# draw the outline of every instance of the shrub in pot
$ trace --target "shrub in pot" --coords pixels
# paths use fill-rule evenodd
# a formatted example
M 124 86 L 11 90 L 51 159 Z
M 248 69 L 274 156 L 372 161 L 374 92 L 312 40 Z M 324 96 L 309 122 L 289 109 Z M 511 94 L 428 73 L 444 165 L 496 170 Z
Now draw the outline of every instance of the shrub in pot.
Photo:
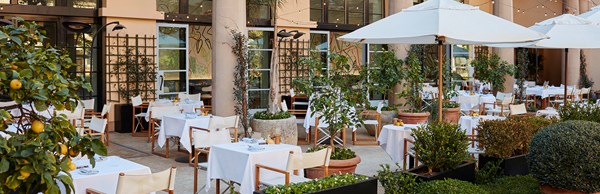
M 416 188 L 412 193 L 416 193 L 420 194 L 422 193 L 431 194 L 438 193 L 442 194 L 442 193 L 465 194 L 487 194 L 487 191 L 472 183 L 465 181 L 458 180 L 452 179 L 447 179 L 443 180 L 437 180 L 426 182 L 419 184 Z
M 348 193 L 377 193 L 377 179 L 361 175 L 351 174 L 341 174 L 339 175 L 334 175 L 320 179 L 299 183 L 291 183 L 288 185 L 283 185 L 271 186 L 261 191 L 255 191 L 254 194 L 290 194 L 305 193 L 318 194 L 333 193 L 337 194 Z
M 528 174 L 528 170 L 526 156 L 528 154 L 529 144 L 534 134 L 540 129 L 557 121 L 553 119 L 548 119 L 541 117 L 534 117 L 512 116 L 504 120 L 488 120 L 481 123 L 477 129 L 477 137 L 480 147 L 486 152 L 479 155 L 479 166 L 483 167 L 489 162 L 502 160 L 500 166 L 503 170 L 503 175 L 524 175 Z
M 565 121 L 544 128 L 534 135 L 530 145 L 528 162 L 531 174 L 542 183 L 542 193 L 554 189 L 577 191 L 584 193 L 589 193 L 600 192 L 600 123 L 585 121 Z
M 402 105 L 411 109 L 399 110 L 398 113 L 398 118 L 402 120 L 405 124 L 415 124 L 422 123 L 426 122 L 430 114 L 429 112 L 425 111 L 423 105 L 422 101 L 422 97 L 420 93 L 422 90 L 422 84 L 425 80 L 422 67 L 421 62 L 418 57 L 414 47 L 411 46 L 411 51 L 409 51 L 408 56 L 403 67 L 405 75 L 404 76 L 403 89 L 398 95 L 399 98 L 402 98 L 407 102 Z
M 417 181 L 417 177 L 411 174 L 401 171 L 402 167 L 396 162 L 397 169 L 392 171 L 389 164 L 385 164 L 380 165 L 382 169 L 377 171 L 377 176 L 376 176 L 378 180 L 384 188 L 386 194 L 400 194 L 411 193 L 418 185 Z
M 587 121 L 600 122 L 600 108 L 598 107 L 593 103 L 588 103 L 590 104 L 568 104 L 570 105 L 560 107 L 559 112 L 560 118 L 562 121 L 575 120 L 583 120 Z
M 330 161 L 328 169 L 328 175 L 336 174 L 351 173 L 355 173 L 357 165 L 361 162 L 361 158 L 355 154 L 355 152 L 348 148 L 335 147 L 330 157 Z M 312 179 L 325 177 L 324 169 L 321 167 L 317 167 L 313 168 L 305 169 L 306 177 Z M 308 149 L 307 152 L 314 152 L 323 149 L 327 148 L 329 146 L 323 145 L 317 147 Z
M 453 178 L 473 182 L 474 180 L 475 163 L 466 161 L 469 159 L 467 149 L 469 144 L 465 133 L 458 125 L 441 122 L 435 122 L 425 126 L 412 129 L 412 136 L 415 141 L 413 150 L 417 153 L 417 157 L 424 165 L 409 170 L 409 172 L 414 173 L 422 180 L 434 180 L 448 178 Z

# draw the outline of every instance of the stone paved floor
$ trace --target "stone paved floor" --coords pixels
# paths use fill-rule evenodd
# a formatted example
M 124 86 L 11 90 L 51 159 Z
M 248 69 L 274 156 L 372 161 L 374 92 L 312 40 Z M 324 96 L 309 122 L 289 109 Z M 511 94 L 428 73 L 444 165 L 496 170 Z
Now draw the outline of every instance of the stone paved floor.
M 147 138 L 143 137 L 132 137 L 130 133 L 121 133 L 111 132 L 110 137 L 109 155 L 117 155 L 132 161 L 148 166 L 154 173 L 165 169 L 173 165 L 178 166 L 175 189 L 176 193 L 193 193 L 193 168 L 183 163 L 178 163 L 173 159 L 178 157 L 187 156 L 186 154 L 177 152 L 175 146 L 170 150 L 171 155 L 170 158 L 165 158 L 151 154 L 151 144 L 147 142 Z M 361 157 L 362 161 L 357 168 L 356 173 L 371 176 L 376 174 L 376 171 L 380 169 L 379 164 L 393 164 L 388 155 L 378 146 L 355 146 L 349 145 L 349 147 L 357 153 Z M 205 181 L 205 171 L 200 171 L 200 187 Z M 364 130 L 359 130 L 359 138 L 368 136 Z M 303 152 L 307 150 L 309 145 L 302 145 Z M 351 144 L 350 134 L 348 135 L 347 144 Z M 214 182 L 212 188 L 208 193 L 214 193 Z M 383 189 L 379 186 L 378 193 L 383 193 Z M 299 134 L 305 134 L 303 128 L 301 128 Z M 200 193 L 206 193 L 204 190 Z

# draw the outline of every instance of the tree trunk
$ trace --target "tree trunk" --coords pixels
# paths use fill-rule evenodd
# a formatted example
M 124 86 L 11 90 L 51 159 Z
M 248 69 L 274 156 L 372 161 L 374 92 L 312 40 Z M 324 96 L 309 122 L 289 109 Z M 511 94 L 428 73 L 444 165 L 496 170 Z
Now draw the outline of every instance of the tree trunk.
M 278 61 L 279 57 L 279 43 L 277 35 L 278 26 L 277 23 L 277 18 L 276 14 L 277 4 L 274 4 L 271 9 L 272 17 L 271 17 L 274 28 L 273 46 L 272 50 L 272 54 L 270 64 L 271 64 L 270 81 L 270 89 L 268 107 L 268 113 L 273 114 L 279 112 L 279 105 L 278 107 L 280 97 L 279 90 L 279 65 Z

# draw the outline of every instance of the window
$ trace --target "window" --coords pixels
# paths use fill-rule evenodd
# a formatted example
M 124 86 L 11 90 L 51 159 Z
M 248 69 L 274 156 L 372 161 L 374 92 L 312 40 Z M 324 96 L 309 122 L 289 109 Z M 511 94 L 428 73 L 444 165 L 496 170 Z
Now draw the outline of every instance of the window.
M 250 64 L 249 71 L 249 87 L 248 91 L 249 101 L 249 109 L 263 109 L 267 108 L 270 88 L 270 62 L 272 51 L 274 34 L 273 29 L 267 28 L 249 28 L 248 33 L 248 52 Z
M 337 23 L 342 24 L 346 23 L 345 18 L 345 0 L 328 0 L 327 8 L 328 18 L 328 23 Z
M 327 69 L 329 64 L 328 62 L 329 46 L 329 32 L 325 31 L 311 31 L 310 36 L 310 49 L 318 52 L 320 57 L 321 61 L 327 61 L 327 66 L 323 67 L 322 72 L 326 72 Z
M 367 59 L 366 64 L 368 69 L 376 68 L 374 67 L 370 67 L 369 64 L 374 60 L 377 55 L 382 53 L 387 50 L 388 50 L 388 45 L 372 44 L 368 44 L 366 45 L 367 49 Z M 384 94 L 382 94 L 378 92 L 373 91 L 369 91 L 369 99 L 371 103 L 371 106 L 376 106 L 379 101 L 386 100 L 385 98 L 384 100 Z
M 310 17 L 312 21 L 340 24 L 363 25 L 376 21 L 384 17 L 384 0 L 310 0 Z M 326 10 L 326 14 L 323 16 L 323 10 Z
M 5 4 L 10 4 L 10 0 L 0 0 L 0 3 Z
M 189 0 L 188 5 L 189 3 L 189 14 L 192 15 L 197 15 L 208 16 L 212 14 L 212 0 Z
M 271 18 L 270 8 L 268 4 L 264 3 L 256 3 L 248 2 L 247 0 L 247 20 L 270 20 Z
M 322 20 L 323 15 L 322 17 L 323 4 L 322 0 L 310 0 L 310 20 L 313 21 L 321 22 Z
M 364 13 L 364 0 L 349 0 L 347 1 L 348 11 L 348 24 L 358 25 L 363 24 L 365 23 L 364 18 L 365 14 Z
M 166 13 L 179 13 L 179 0 L 158 0 L 156 1 L 157 5 L 157 10 Z
M 157 24 L 158 30 L 158 47 L 157 51 L 158 61 L 158 84 L 159 82 L 157 93 L 159 97 L 166 97 L 175 96 L 181 92 L 188 93 L 188 61 L 189 63 L 188 54 L 188 26 L 184 24 Z
M 467 45 L 452 45 L 452 71 L 459 74 L 460 75 L 464 78 L 468 78 L 468 70 L 467 68 L 472 56 L 474 56 L 474 51 L 472 54 L 472 51 L 471 46 Z
M 93 9 L 97 8 L 97 0 L 68 0 L 67 3 L 69 7 L 80 8 Z
M 55 0 L 18 0 L 18 4 L 23 5 L 34 5 L 51 6 L 55 6 Z
M 383 3 L 385 3 L 381 0 L 369 0 L 369 11 L 370 13 L 368 15 L 370 24 L 381 19 L 384 17 L 384 7 Z

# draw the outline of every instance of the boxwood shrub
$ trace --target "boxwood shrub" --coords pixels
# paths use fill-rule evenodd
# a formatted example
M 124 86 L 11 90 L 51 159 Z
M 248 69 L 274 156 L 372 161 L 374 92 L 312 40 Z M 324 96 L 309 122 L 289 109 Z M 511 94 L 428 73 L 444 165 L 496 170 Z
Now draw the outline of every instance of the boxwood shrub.
M 594 104 L 590 103 L 591 104 L 569 104 L 566 106 L 562 106 L 559 110 L 559 114 L 562 121 L 573 120 L 583 120 L 587 121 L 600 122 L 600 107 L 599 107 Z
M 547 184 L 553 187 L 558 188 L 583 192 L 600 192 L 600 123 L 585 121 L 566 121 L 543 128 L 539 132 L 534 135 L 530 145 L 530 152 L 528 161 L 531 174 L 543 184 Z
M 456 167 L 469 158 L 467 150 L 469 144 L 465 132 L 458 126 L 459 125 L 441 122 L 433 122 L 424 127 L 419 127 L 415 129 L 412 129 L 412 136 L 415 140 L 414 149 L 418 154 L 419 160 L 423 162 L 428 168 L 430 174 L 433 172 L 439 172 Z
M 266 111 L 260 111 L 262 112 L 257 112 L 254 114 L 254 118 L 256 119 L 267 120 L 273 120 L 286 119 L 291 117 L 291 114 L 288 112 L 284 111 L 273 114 L 271 114 Z
M 439 180 L 424 182 L 418 185 L 416 189 L 413 193 L 418 194 L 487 194 L 488 192 L 480 187 L 469 182 L 452 179 L 447 179 L 443 180 Z

